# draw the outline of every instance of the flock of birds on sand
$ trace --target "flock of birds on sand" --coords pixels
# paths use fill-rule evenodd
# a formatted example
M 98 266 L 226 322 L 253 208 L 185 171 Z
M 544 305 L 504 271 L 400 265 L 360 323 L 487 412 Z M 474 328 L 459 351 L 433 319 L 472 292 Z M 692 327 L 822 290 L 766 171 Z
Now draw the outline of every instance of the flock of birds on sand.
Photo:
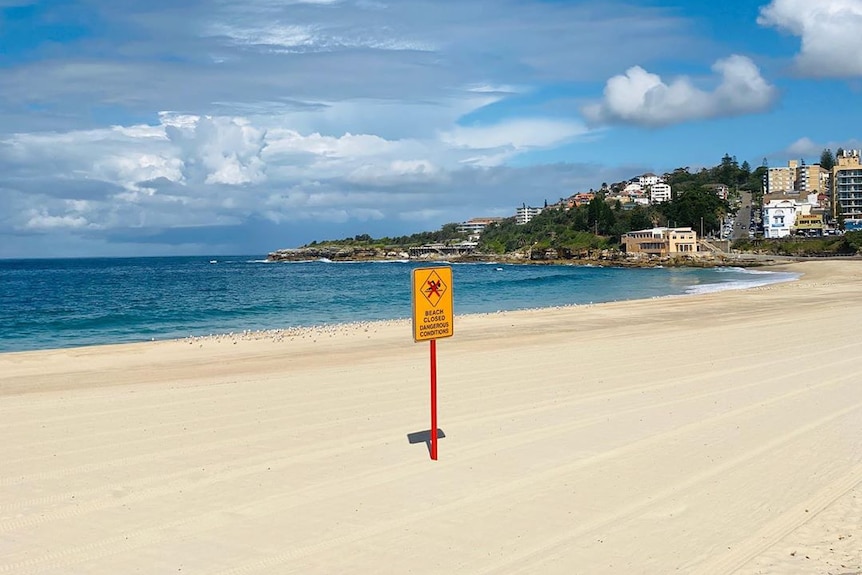
M 380 328 L 386 326 L 408 326 L 408 320 L 404 319 L 373 321 L 339 324 L 254 330 L 245 330 L 220 334 L 212 334 L 200 336 L 190 335 L 181 340 L 191 345 L 198 344 L 200 348 L 206 343 L 229 343 L 235 345 L 242 341 L 254 341 L 267 340 L 277 343 L 286 341 L 305 340 L 316 342 L 320 339 L 341 336 L 353 336 L 364 334 L 369 338 Z

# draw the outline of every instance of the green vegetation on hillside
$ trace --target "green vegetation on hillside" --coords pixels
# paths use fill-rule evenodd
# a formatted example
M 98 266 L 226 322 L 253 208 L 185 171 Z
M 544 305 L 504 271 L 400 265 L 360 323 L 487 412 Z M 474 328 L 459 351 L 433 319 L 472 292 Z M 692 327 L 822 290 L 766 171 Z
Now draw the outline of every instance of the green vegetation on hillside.
M 732 201 L 737 199 L 739 191 L 752 191 L 754 203 L 759 201 L 763 181 L 768 170 L 766 163 L 752 170 L 748 162 L 738 163 L 735 157 L 726 154 L 718 165 L 693 172 L 687 167 L 680 167 L 664 175 L 665 182 L 671 186 L 672 198 L 667 202 L 645 206 L 624 205 L 610 197 L 624 189 L 628 181 L 602 185 L 595 198 L 587 204 L 570 209 L 549 207 L 525 225 L 517 225 L 514 218 L 508 218 L 487 227 L 480 238 L 479 250 L 486 253 L 502 254 L 527 249 L 554 249 L 563 257 L 585 251 L 618 248 L 622 235 L 630 231 L 662 226 L 690 227 L 700 235 L 718 232 L 722 219 L 733 213 L 732 205 L 718 196 L 715 191 L 717 185 L 727 186 Z M 862 231 L 844 236 L 815 239 L 756 240 L 738 241 L 733 247 L 738 250 L 782 254 L 819 253 L 856 253 L 862 242 Z M 404 249 L 430 243 L 450 244 L 466 240 L 468 235 L 457 232 L 458 223 L 446 223 L 439 231 L 421 232 L 407 236 L 374 238 L 366 234 L 340 240 L 314 242 L 304 247 L 330 245 Z M 828 165 L 833 159 L 825 150 L 821 161 Z
M 405 248 L 432 243 L 453 243 L 467 240 L 467 235 L 457 231 L 459 223 L 446 223 L 438 231 L 421 232 L 406 236 L 374 238 L 367 234 L 363 234 L 338 240 L 314 241 L 304 247 L 310 247 L 326 245 L 376 247 L 374 248 L 398 247 Z
M 818 238 L 807 238 L 789 237 L 777 239 L 758 239 L 754 240 L 746 239 L 734 242 L 733 249 L 746 252 L 754 252 L 774 255 L 803 256 L 853 255 L 859 253 L 862 248 L 862 231 L 852 231 L 840 236 L 830 236 Z
M 690 227 L 700 232 L 701 226 L 706 233 L 719 230 L 720 221 L 730 210 L 728 203 L 703 186 L 691 185 L 669 201 L 658 205 L 638 206 L 626 210 L 619 201 L 607 201 L 601 192 L 587 204 L 569 209 L 558 207 L 548 208 L 524 225 L 516 225 L 513 217 L 490 226 L 482 234 L 479 247 L 481 251 L 492 253 L 505 253 L 524 248 L 545 249 L 551 248 L 562 254 L 588 250 L 614 248 L 619 246 L 622 235 L 630 231 L 662 226 Z

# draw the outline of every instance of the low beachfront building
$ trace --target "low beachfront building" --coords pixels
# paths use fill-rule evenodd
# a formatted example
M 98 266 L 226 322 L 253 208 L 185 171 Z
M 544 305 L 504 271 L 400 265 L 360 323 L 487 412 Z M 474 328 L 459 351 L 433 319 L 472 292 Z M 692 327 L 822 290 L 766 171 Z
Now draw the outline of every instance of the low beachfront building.
M 808 236 L 823 236 L 825 229 L 824 217 L 823 213 L 810 213 L 797 215 L 793 230 L 795 235 Z
M 464 241 L 459 243 L 451 244 L 433 243 L 415 247 L 409 247 L 408 252 L 409 258 L 417 258 L 421 259 L 445 256 L 459 256 L 471 254 L 475 252 L 477 246 L 477 242 L 471 241 Z
M 791 229 L 794 227 L 797 213 L 797 202 L 791 199 L 785 199 L 781 200 L 775 199 L 765 203 L 763 207 L 763 215 L 764 237 L 768 239 L 772 239 L 786 237 L 791 234 Z
M 697 252 L 697 234 L 691 227 L 668 228 L 664 226 L 650 229 L 633 231 L 623 235 L 622 240 L 626 253 L 641 253 L 658 256 L 679 255 L 691 255 Z

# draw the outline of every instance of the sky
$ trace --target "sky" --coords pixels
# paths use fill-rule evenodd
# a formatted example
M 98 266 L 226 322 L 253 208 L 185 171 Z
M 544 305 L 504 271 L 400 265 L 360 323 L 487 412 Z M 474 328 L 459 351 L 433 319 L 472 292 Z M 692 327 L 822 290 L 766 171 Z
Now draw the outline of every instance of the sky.
M 816 163 L 823 148 L 862 149 L 862 0 L 797 0 L 694 2 L 687 0 L 145 0 L 0 0 L 0 258 L 262 254 L 307 243 L 368 233 L 375 237 L 411 234 L 476 217 L 511 216 L 522 203 L 535 206 L 645 173 L 717 165 L 726 153 L 752 165 L 786 165 L 791 158 Z

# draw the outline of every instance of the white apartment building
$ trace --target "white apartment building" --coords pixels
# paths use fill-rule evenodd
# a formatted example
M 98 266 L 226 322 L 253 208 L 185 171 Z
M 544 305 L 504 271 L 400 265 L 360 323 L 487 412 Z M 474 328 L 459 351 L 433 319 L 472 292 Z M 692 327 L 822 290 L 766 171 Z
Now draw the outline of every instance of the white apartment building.
M 642 188 L 647 188 L 663 182 L 664 178 L 653 173 L 648 172 L 638 177 L 638 182 Z
M 639 197 L 645 194 L 643 186 L 638 182 L 631 182 L 625 186 L 621 193 L 632 197 Z
M 780 238 L 789 236 L 796 223 L 796 219 L 798 215 L 809 215 L 811 212 L 811 204 L 805 203 L 800 203 L 790 199 L 773 199 L 764 204 L 763 209 L 764 238 Z
M 515 214 L 516 224 L 521 225 L 526 224 L 543 211 L 543 208 L 526 206 L 525 204 L 521 207 L 517 208 Z
M 493 217 L 489 217 L 487 218 L 473 218 L 458 225 L 457 231 L 461 233 L 465 233 L 472 237 L 480 235 L 489 224 L 499 222 L 503 218 Z
M 666 202 L 671 200 L 671 186 L 665 183 L 657 183 L 650 186 L 650 200 L 652 204 Z

